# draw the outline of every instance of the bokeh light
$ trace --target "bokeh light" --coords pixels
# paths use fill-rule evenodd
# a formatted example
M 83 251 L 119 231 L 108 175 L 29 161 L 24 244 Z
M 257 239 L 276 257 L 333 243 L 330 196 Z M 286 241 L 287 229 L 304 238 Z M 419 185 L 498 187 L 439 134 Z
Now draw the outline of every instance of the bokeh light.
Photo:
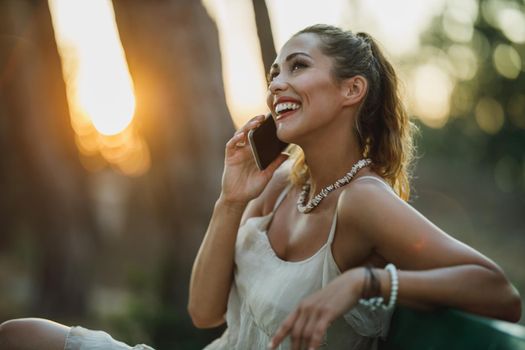
M 478 67 L 478 61 L 474 52 L 469 46 L 457 44 L 454 44 L 449 47 L 447 51 L 453 71 L 454 76 L 460 80 L 468 80 L 472 79 L 476 75 Z
M 475 111 L 475 118 L 478 125 L 481 130 L 488 134 L 495 134 L 500 131 L 503 125 L 504 121 L 504 112 L 502 107 L 500 103 L 496 100 L 492 98 L 488 97 L 484 97 L 479 100 L 476 106 Z
M 81 162 L 88 170 L 95 171 L 103 169 L 107 164 L 127 175 L 141 175 L 148 170 L 150 163 L 149 150 L 133 120 L 135 109 L 135 99 L 133 91 L 133 84 L 119 37 L 111 1 L 107 0 L 50 0 L 49 4 L 59 53 L 61 58 L 72 126 L 76 134 L 75 140 L 82 158 Z
M 525 43 L 525 15 L 522 9 L 514 7 L 514 4 L 506 4 L 512 6 L 501 9 L 497 14 L 497 19 L 499 27 L 508 39 L 516 43 Z
M 478 8 L 475 0 L 453 1 L 449 0 L 442 18 L 442 24 L 444 32 L 451 40 L 461 43 L 467 43 L 472 40 L 473 32 L 473 25 L 478 15 Z
M 430 127 L 437 128 L 442 127 L 448 120 L 450 108 L 450 97 L 454 85 L 448 73 L 442 68 L 435 64 L 430 63 L 419 66 L 413 70 L 409 88 L 411 98 L 409 107 L 412 113 L 419 117 L 423 123 Z
M 499 44 L 495 49 L 493 55 L 493 59 L 494 65 L 499 74 L 507 78 L 512 79 L 517 78 L 520 73 L 522 65 L 521 59 L 519 54 L 514 47 L 504 44 Z

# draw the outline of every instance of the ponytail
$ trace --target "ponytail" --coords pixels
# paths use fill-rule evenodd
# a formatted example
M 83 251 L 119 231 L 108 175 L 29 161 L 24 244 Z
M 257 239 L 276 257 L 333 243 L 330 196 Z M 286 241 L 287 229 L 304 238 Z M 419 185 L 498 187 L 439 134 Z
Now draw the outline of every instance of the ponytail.
M 372 69 L 377 70 L 378 82 L 373 82 L 357 120 L 359 140 L 364 150 L 364 155 L 373 159 L 373 169 L 386 180 L 390 183 L 401 198 L 408 200 L 410 193 L 410 165 L 414 156 L 413 133 L 415 126 L 410 120 L 399 93 L 399 84 L 396 72 L 393 67 L 388 61 L 375 41 L 369 34 L 361 32 L 356 35 L 370 46 L 371 51 Z

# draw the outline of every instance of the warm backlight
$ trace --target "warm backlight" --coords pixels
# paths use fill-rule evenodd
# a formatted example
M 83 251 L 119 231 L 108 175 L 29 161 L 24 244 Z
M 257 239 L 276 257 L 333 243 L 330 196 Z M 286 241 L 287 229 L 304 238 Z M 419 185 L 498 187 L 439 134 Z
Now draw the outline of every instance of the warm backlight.
M 76 133 L 77 144 L 83 156 L 83 163 L 88 169 L 96 170 L 109 163 L 128 175 L 136 175 L 145 172 L 149 166 L 149 154 L 146 143 L 141 139 L 133 120 L 135 109 L 135 99 L 133 91 L 133 84 L 119 37 L 111 1 L 107 0 L 49 0 L 49 4 L 58 48 L 62 63 L 68 101 L 71 113 L 72 125 Z

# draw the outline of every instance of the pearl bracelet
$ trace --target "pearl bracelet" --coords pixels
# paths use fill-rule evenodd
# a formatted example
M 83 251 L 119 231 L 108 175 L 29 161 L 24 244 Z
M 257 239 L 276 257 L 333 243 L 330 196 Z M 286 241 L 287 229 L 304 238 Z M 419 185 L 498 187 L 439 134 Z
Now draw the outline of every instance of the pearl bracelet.
M 373 311 L 380 307 L 385 310 L 390 310 L 394 308 L 396 304 L 399 284 L 396 267 L 390 263 L 384 268 L 389 272 L 391 280 L 391 287 L 389 300 L 388 304 L 384 304 L 384 300 L 383 297 L 375 297 L 367 299 L 361 298 L 359 301 L 360 304 L 370 308 Z

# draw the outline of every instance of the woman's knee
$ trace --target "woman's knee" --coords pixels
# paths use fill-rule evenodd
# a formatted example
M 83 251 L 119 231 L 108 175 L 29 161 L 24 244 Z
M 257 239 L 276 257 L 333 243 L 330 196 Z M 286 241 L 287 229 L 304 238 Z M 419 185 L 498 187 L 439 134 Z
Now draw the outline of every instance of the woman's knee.
M 3 322 L 0 326 L 0 350 L 9 349 L 18 350 L 35 348 L 49 350 L 58 349 L 63 350 L 66 337 L 70 328 L 55 322 L 47 320 L 34 318 L 23 318 L 10 320 Z
M 8 349 L 9 346 L 12 346 L 16 339 L 23 335 L 25 333 L 24 329 L 28 327 L 24 319 L 13 319 L 15 320 L 10 320 L 3 322 L 0 326 L 0 349 Z

